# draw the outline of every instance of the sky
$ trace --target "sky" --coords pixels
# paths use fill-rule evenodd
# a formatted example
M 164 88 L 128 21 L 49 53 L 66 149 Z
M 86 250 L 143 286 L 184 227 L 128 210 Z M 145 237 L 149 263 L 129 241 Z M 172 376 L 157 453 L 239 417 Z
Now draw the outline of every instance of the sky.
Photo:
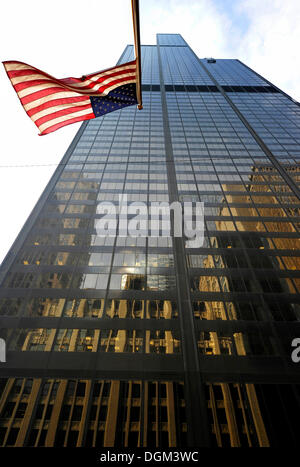
M 234 58 L 241 60 L 296 100 L 300 102 L 300 0 L 140 0 L 141 44 L 156 44 L 156 33 L 180 33 L 199 57 Z M 1 45 L 0 60 L 19 60 L 34 66 L 58 78 L 73 76 L 77 77 L 115 65 L 126 45 L 133 43 L 133 35 L 130 0 L 112 0 L 105 2 L 98 0 L 72 1 L 50 0 L 16 0 L 12 2 L 1 2 L 0 11 L 1 16 L 0 41 Z M 0 263 L 4 258 L 40 196 L 80 126 L 80 122 L 66 127 L 51 134 L 39 137 L 37 128 L 24 111 L 6 75 L 4 68 L 0 65 L 0 125 L 1 130 L 0 175 L 1 222 L 0 233 Z

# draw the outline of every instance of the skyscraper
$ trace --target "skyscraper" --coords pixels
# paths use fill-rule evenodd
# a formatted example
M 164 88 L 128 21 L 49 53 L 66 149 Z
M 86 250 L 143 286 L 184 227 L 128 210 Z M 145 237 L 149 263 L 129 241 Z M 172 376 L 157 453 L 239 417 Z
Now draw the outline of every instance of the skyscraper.
M 238 60 L 198 58 L 179 34 L 157 34 L 157 45 L 142 46 L 143 111 L 130 107 L 87 122 L 82 125 L 1 267 L 0 316 L 1 337 L 6 343 L 6 362 L 0 363 L 0 446 L 100 446 L 110 447 L 261 446 L 295 445 L 299 435 L 300 365 L 291 360 L 293 338 L 300 337 L 300 267 L 299 210 L 300 108 L 291 98 Z M 119 194 L 127 194 L 128 202 L 205 202 L 205 237 L 202 247 L 190 249 L 184 237 L 101 237 L 97 234 L 98 206 L 103 200 L 118 204 Z M 133 46 L 127 46 L 118 63 L 133 60 Z

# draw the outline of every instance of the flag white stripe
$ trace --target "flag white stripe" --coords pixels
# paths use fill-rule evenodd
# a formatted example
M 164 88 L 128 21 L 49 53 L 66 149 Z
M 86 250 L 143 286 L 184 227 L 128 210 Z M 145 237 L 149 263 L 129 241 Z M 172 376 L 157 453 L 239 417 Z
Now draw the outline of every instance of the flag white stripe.
M 109 78 L 104 81 L 100 83 L 96 83 L 93 87 L 86 90 L 81 88 L 79 89 L 81 93 L 86 93 L 90 95 L 94 93 L 94 95 L 106 95 L 107 93 L 107 89 L 105 89 L 102 93 L 97 91 L 102 87 L 108 85 L 109 83 L 114 81 L 119 80 L 122 78 L 129 78 L 131 83 L 136 81 L 136 74 L 134 73 L 129 73 L 120 76 L 114 77 Z M 114 85 L 116 87 L 123 85 L 123 84 L 128 81 L 123 82 L 119 82 Z M 75 84 L 73 88 L 77 89 L 77 84 Z
M 90 99 L 88 98 L 87 100 L 80 102 L 76 103 L 64 104 L 53 106 L 36 113 L 30 117 L 34 122 L 40 118 L 55 112 L 69 108 L 70 108 L 74 107 L 74 111 L 77 106 L 81 106 L 83 105 L 90 104 Z M 90 108 L 90 112 L 93 112 L 92 108 Z
M 88 79 L 92 79 L 94 76 L 104 76 L 111 73 L 115 73 L 121 71 L 132 68 L 135 69 L 136 69 L 136 65 L 134 63 L 128 64 L 129 63 L 122 65 L 114 67 L 111 69 L 93 73 L 85 75 L 91 77 Z M 91 75 L 93 76 L 90 76 Z
M 28 82 L 32 80 L 36 80 L 41 79 L 49 81 L 52 78 L 49 78 L 41 74 L 29 74 L 31 75 L 22 76 L 11 78 L 10 79 L 13 85 L 20 84 L 18 83 Z
M 17 92 L 20 98 L 23 98 L 30 95 L 31 94 L 47 89 L 52 88 L 56 88 L 58 87 L 63 88 L 63 86 L 58 84 L 56 85 L 51 81 L 52 82 L 32 86 L 23 90 Z M 80 92 L 76 93 L 74 90 L 74 96 L 81 96 L 82 94 L 82 92 L 78 93 Z
M 74 97 L 78 96 L 78 94 L 72 91 L 68 91 L 66 92 L 60 92 L 49 95 L 39 99 L 37 99 L 29 103 L 24 105 L 25 110 L 27 111 L 39 106 L 51 100 L 68 98 L 70 97 Z M 81 97 L 85 97 L 80 94 L 79 95 Z
M 107 76 L 107 78 L 101 83 L 105 83 L 108 79 L 115 79 L 118 77 L 116 76 L 111 76 L 110 78 L 110 75 L 115 73 L 115 71 L 111 71 L 110 73 L 103 73 L 90 78 L 91 79 L 87 79 L 83 82 L 79 83 L 72 83 L 72 86 L 81 87 L 83 87 L 89 84 L 93 84 L 93 83 L 98 81 L 101 77 Z M 126 75 L 125 73 L 120 75 L 119 78 L 123 78 L 121 77 L 126 76 L 129 74 L 131 74 L 135 76 L 136 72 L 136 67 L 128 67 L 128 69 L 123 68 L 125 69 L 122 71 L 128 70 L 128 72 Z
M 72 85 L 72 86 L 64 84 L 57 84 L 50 80 L 49 83 L 44 83 L 29 87 L 23 90 L 17 92 L 20 98 L 26 97 L 36 92 L 53 87 L 60 87 L 68 89 L 74 92 L 74 95 L 80 95 L 84 94 L 89 95 L 106 95 L 110 91 L 105 90 L 101 93 L 97 91 L 101 86 L 105 86 L 105 83 L 102 83 L 96 86 L 93 86 L 97 89 L 77 89 L 81 92 L 77 92 L 76 87 Z M 131 82 L 135 81 L 137 75 L 133 74 L 128 74 L 128 77 L 131 77 Z M 116 77 L 109 79 L 108 83 L 109 82 L 120 79 L 121 78 Z M 116 83 L 115 87 L 121 86 L 126 83 Z
M 41 133 L 50 127 L 58 123 L 72 119 L 75 117 L 83 116 L 88 114 L 92 113 L 92 109 L 85 109 L 85 110 L 74 112 L 70 114 L 55 118 L 39 126 L 39 129 Z
M 97 72 L 85 75 L 87 76 L 92 75 L 89 79 L 93 80 L 94 76 L 94 75 L 98 77 L 104 76 L 109 74 L 114 73 L 132 68 L 132 69 L 136 69 L 136 68 L 135 64 L 125 64 L 117 67 L 115 67 L 109 70 L 105 70 L 98 72 Z M 32 70 L 33 74 L 39 73 L 40 70 L 37 69 L 31 66 L 24 63 L 21 63 L 13 62 L 11 63 L 4 63 L 4 64 L 6 71 L 11 71 Z M 48 75 L 49 78 L 55 79 L 57 79 L 52 76 Z M 43 75 L 44 76 L 45 75 L 41 73 L 41 75 Z
M 25 111 L 31 110 L 43 104 L 53 100 L 63 98 L 73 97 L 77 94 L 73 92 L 66 92 L 62 93 L 57 93 L 46 96 L 24 105 Z M 87 100 L 81 101 L 77 103 L 69 103 L 71 104 L 66 103 L 53 107 L 37 113 L 31 116 L 34 121 L 44 115 L 49 114 L 56 109 L 69 107 L 73 105 L 84 105 L 90 102 L 88 98 Z M 119 87 L 119 83 L 114 85 L 107 89 L 107 92 L 111 92 L 114 88 Z M 121 84 L 129 84 L 135 81 L 129 80 Z
M 21 63 L 13 62 L 11 63 L 4 63 L 4 65 L 7 71 L 17 71 L 21 70 L 28 69 L 36 71 L 33 67 L 24 63 Z
M 120 83 L 117 83 L 106 89 L 102 94 L 102 95 L 106 95 L 114 89 L 127 84 L 134 83 L 136 82 L 136 78 L 134 77 L 133 79 L 129 79 L 124 82 Z M 100 92 L 99 95 L 100 96 L 101 96 Z
M 128 74 L 124 74 L 118 77 L 113 77 L 109 78 L 102 82 L 93 86 L 93 90 L 96 91 L 101 87 L 104 86 L 117 79 L 126 78 L 128 78 L 126 77 L 134 79 L 136 78 L 136 74 L 134 73 L 126 73 Z M 124 83 L 118 83 L 118 86 L 122 85 Z M 104 92 L 106 92 L 105 90 Z
M 41 79 L 45 80 L 50 81 L 53 79 L 42 74 L 30 74 L 30 75 L 14 77 L 10 79 L 13 85 L 14 85 L 25 82 L 29 82 L 35 80 Z M 98 81 L 100 77 L 107 76 L 109 77 L 102 82 L 104 84 L 110 80 L 116 79 L 116 77 L 114 76 L 110 77 L 108 73 L 105 74 L 100 74 L 95 76 L 90 79 L 83 82 L 78 83 L 66 84 L 66 85 L 78 88 L 85 87 L 87 87 L 88 84 L 92 84 L 97 81 Z M 128 68 L 128 73 L 120 75 L 120 78 L 128 76 L 130 74 L 134 75 L 135 73 L 135 68 L 130 67 L 132 68 Z

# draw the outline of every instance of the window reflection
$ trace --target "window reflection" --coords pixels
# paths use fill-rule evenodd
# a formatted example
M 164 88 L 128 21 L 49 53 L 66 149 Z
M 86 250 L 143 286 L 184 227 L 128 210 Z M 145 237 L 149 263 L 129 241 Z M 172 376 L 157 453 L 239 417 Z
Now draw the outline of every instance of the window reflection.
M 147 289 L 152 290 L 168 290 L 175 289 L 176 285 L 176 279 L 175 275 L 150 275 L 150 273 L 147 277 Z
M 62 352 L 97 352 L 120 353 L 148 353 L 169 354 L 180 353 L 180 336 L 178 331 L 171 330 L 155 331 L 146 330 L 104 329 L 67 329 L 63 328 L 59 329 L 51 329 L 40 328 L 36 329 L 25 329 L 9 330 L 8 335 L 12 335 L 9 345 L 9 350 L 27 351 Z
M 130 289 L 137 290 L 144 290 L 145 288 L 145 279 L 146 279 L 144 275 L 124 274 L 112 274 L 111 277 L 110 282 L 110 286 L 109 286 L 111 290 L 132 290 Z
M 96 330 L 78 329 L 59 329 L 57 332 L 54 344 L 53 350 L 56 351 L 83 352 L 97 352 L 97 345 L 100 331 Z
M 146 300 L 148 301 L 140 300 L 128 300 L 108 299 L 106 306 L 106 317 L 114 318 L 153 319 L 171 319 L 179 317 L 176 302 L 169 300 Z
M 180 340 L 178 332 L 170 331 L 146 331 L 146 353 L 155 353 L 159 354 L 163 353 L 170 354 L 176 353 L 180 353 Z
M 223 189 L 225 194 L 222 207 L 215 211 L 215 215 L 219 217 L 215 221 L 207 220 L 207 229 L 221 233 L 211 238 L 211 247 L 229 250 L 214 252 L 217 254 L 195 255 L 191 250 L 187 256 L 187 261 L 189 268 L 224 268 L 224 275 L 200 275 L 191 277 L 191 290 L 205 292 L 240 292 L 289 293 L 296 294 L 300 289 L 300 281 L 297 275 L 300 265 L 298 254 L 295 250 L 299 250 L 298 239 L 294 237 L 299 226 L 292 219 L 298 212 L 291 212 L 289 218 L 287 210 L 282 207 L 276 194 L 285 190 L 285 185 L 281 184 L 282 180 L 275 170 L 264 163 L 252 165 L 248 185 L 224 185 Z M 245 205 L 245 201 L 249 201 L 254 194 L 256 202 L 260 202 L 260 207 L 256 208 L 251 204 Z M 240 238 L 236 236 L 225 236 L 225 232 L 237 230 L 242 234 Z M 273 275 L 259 273 L 259 270 L 275 271 Z M 289 255 L 281 254 L 276 254 L 278 250 L 288 250 Z M 254 270 L 255 279 L 248 273 L 250 269 Z M 267 184 L 272 180 L 279 183 L 271 186 Z M 276 236 L 268 237 L 267 232 L 274 232 Z M 232 216 L 233 221 L 227 220 L 228 216 Z M 241 195 L 232 194 L 239 190 Z M 289 271 L 289 277 L 284 273 Z M 257 192 L 261 192 L 258 199 Z M 254 250 L 248 252 L 249 247 Z M 269 217 L 273 218 L 272 223 Z
M 209 355 L 234 355 L 238 356 L 255 355 L 276 355 L 277 351 L 275 345 L 275 339 L 267 333 L 264 328 L 263 336 L 257 328 L 256 330 L 249 331 L 236 332 L 216 331 L 200 331 L 198 339 L 198 346 L 200 354 Z
M 19 378 L 14 380 L 8 378 L 3 381 L 4 389 L 3 409 L 1 413 L 2 433 L 9 433 L 22 423 L 28 425 L 27 435 L 28 439 L 26 446 L 75 446 L 84 429 L 83 425 L 87 426 L 87 437 L 79 444 L 87 447 L 98 446 L 134 447 L 147 445 L 151 448 L 159 445 L 171 447 L 185 445 L 187 429 L 184 388 L 183 381 L 160 381 L 152 380 L 148 381 L 121 379 L 112 380 L 60 379 L 50 379 L 44 380 Z M 13 446 L 17 438 L 1 436 L 1 445 Z M 36 410 L 30 412 L 25 410 L 31 397 L 37 402 Z M 143 407 L 148 407 L 147 418 L 143 417 Z M 52 421 L 52 429 L 48 429 L 50 417 Z M 90 408 L 85 415 L 85 408 L 89 404 Z M 118 416 L 117 406 L 123 416 Z M 141 443 L 140 439 L 142 434 L 145 441 Z M 66 425 L 70 425 L 70 430 L 66 430 Z M 57 414 L 57 418 L 53 419 L 53 414 Z M 56 394 L 60 396 L 55 398 Z M 16 403 L 16 394 L 18 398 Z
M 26 299 L 18 298 L 10 299 L 12 298 L 2 298 L 4 299 L 0 299 L 0 315 L 7 316 L 16 316 L 20 314 L 22 310 L 23 306 L 26 301 Z

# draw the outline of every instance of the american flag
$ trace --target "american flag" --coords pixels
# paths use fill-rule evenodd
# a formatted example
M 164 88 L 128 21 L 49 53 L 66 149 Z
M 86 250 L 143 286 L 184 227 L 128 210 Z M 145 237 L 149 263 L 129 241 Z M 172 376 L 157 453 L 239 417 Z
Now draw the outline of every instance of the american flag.
M 3 62 L 7 74 L 26 112 L 40 130 L 40 135 L 48 134 L 66 125 L 80 121 L 92 119 L 121 108 L 132 105 L 137 103 L 136 90 L 136 60 L 102 71 L 76 78 L 57 79 L 30 65 L 17 61 L 7 61 Z

